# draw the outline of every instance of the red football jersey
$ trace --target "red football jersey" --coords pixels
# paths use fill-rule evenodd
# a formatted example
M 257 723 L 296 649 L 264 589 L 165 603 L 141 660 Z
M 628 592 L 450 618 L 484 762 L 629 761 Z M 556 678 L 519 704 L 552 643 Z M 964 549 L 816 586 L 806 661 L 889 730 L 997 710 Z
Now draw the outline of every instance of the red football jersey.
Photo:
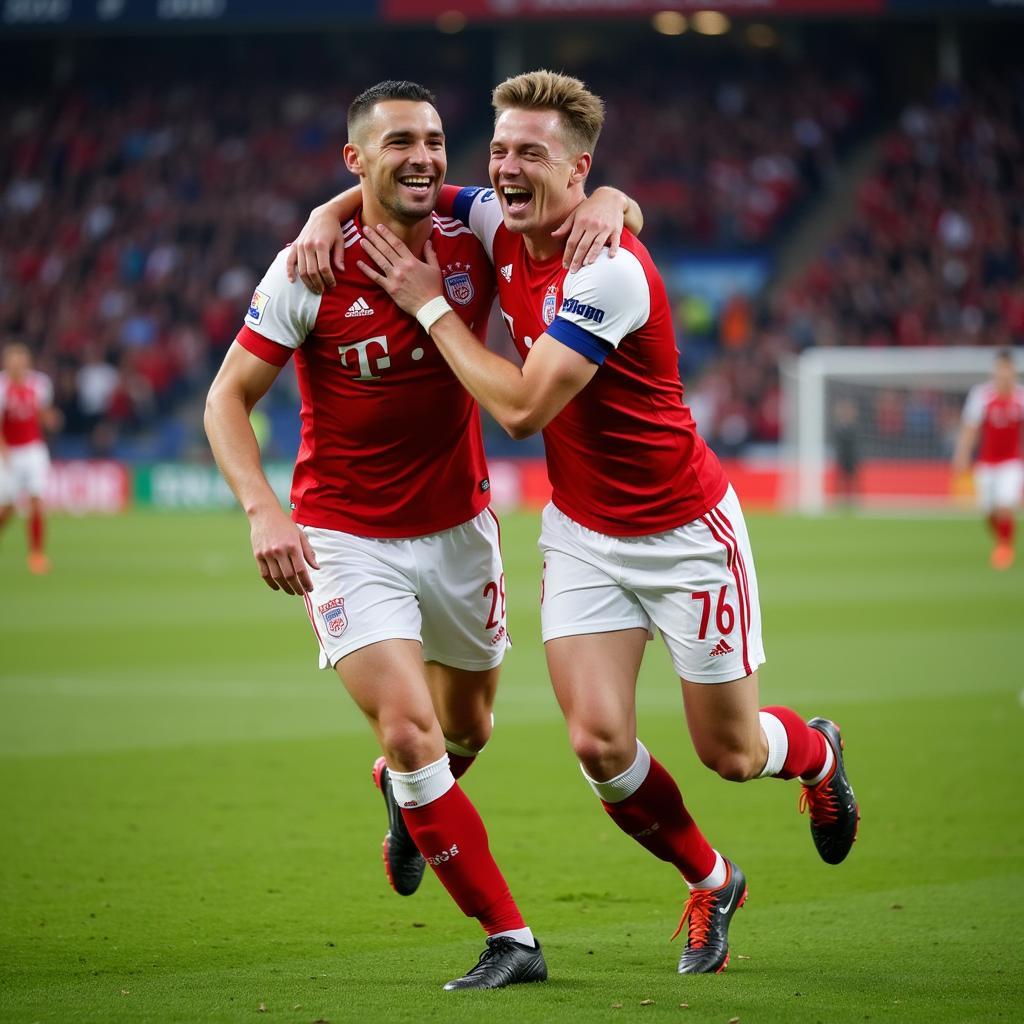
M 3 440 L 8 446 L 15 447 L 43 440 L 41 412 L 52 403 L 53 389 L 49 377 L 39 371 L 30 371 L 21 381 L 15 382 L 9 379 L 5 373 L 0 372 L 0 416 Z
M 694 520 L 717 505 L 729 484 L 721 465 L 699 434 L 683 397 L 674 329 L 664 284 L 645 247 L 629 232 L 623 234 L 619 254 L 611 261 L 606 249 L 593 264 L 571 275 L 562 267 L 562 253 L 542 262 L 530 258 L 523 237 L 505 230 L 498 202 L 491 189 L 444 190 L 442 201 L 476 233 L 493 259 L 502 316 L 523 359 L 536 339 L 544 332 L 601 365 L 593 379 L 547 426 L 543 432 L 554 505 L 588 529 L 615 536 L 636 536 L 670 530 Z
M 1022 458 L 1021 434 L 1024 417 L 1024 386 L 1017 385 L 1009 395 L 1001 395 L 990 381 L 971 388 L 964 410 L 965 421 L 980 428 L 977 463 L 993 464 Z
M 293 519 L 298 523 L 376 538 L 404 538 L 442 531 L 471 519 L 489 505 L 489 485 L 477 405 L 461 386 L 421 327 L 358 269 L 360 229 L 358 219 L 345 223 L 346 266 L 334 290 L 315 296 L 299 281 L 289 283 L 285 271 L 287 249 L 280 253 L 255 292 L 237 342 L 255 355 L 280 366 L 294 353 L 301 400 L 301 439 L 292 486 Z M 494 293 L 493 270 L 478 241 L 462 223 L 434 215 L 431 239 L 442 270 L 448 301 L 471 330 L 483 341 Z

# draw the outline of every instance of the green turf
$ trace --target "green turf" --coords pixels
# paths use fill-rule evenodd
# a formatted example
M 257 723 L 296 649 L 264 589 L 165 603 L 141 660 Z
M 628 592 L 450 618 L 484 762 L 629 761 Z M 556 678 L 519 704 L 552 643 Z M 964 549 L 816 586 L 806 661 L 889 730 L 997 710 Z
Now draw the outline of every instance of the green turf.
M 493 993 L 445 995 L 439 985 L 472 965 L 482 944 L 475 925 L 460 916 L 432 877 L 407 901 L 387 890 L 378 854 L 385 816 L 370 779 L 374 741 L 332 677 L 315 671 L 312 636 L 299 602 L 264 589 L 251 564 L 244 521 L 235 516 L 140 516 L 54 521 L 52 576 L 33 578 L 24 568 L 20 527 L 4 535 L 0 564 L 0 1021 L 573 1022 L 643 1020 L 774 1022 L 1019 1020 L 1024 1012 L 1024 851 L 1021 797 L 1024 568 L 993 574 L 980 526 L 968 521 L 750 518 L 760 577 L 769 661 L 762 674 L 763 698 L 839 719 L 847 736 L 849 768 L 864 810 L 861 837 L 847 864 L 828 868 L 814 854 L 793 783 L 727 784 L 697 764 L 682 724 L 676 684 L 661 646 L 651 644 L 641 684 L 641 736 L 681 781 L 689 806 L 714 844 L 745 867 L 752 895 L 732 927 L 733 963 L 722 977 L 680 978 L 673 972 L 680 945 L 667 943 L 683 901 L 675 874 L 616 831 L 579 777 L 547 682 L 538 638 L 536 524 L 531 516 L 508 516 L 504 525 L 513 637 L 491 746 L 464 783 L 486 819 L 497 856 L 549 958 L 550 983 Z

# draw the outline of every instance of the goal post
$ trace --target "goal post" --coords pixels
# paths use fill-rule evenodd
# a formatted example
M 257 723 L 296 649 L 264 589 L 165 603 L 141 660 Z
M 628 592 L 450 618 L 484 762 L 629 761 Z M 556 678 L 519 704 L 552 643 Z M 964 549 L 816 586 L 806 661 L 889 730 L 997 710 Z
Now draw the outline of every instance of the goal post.
M 783 404 L 783 497 L 785 505 L 810 515 L 820 514 L 844 500 L 861 507 L 950 507 L 953 498 L 948 465 L 969 387 L 991 376 L 997 349 L 974 347 L 869 348 L 811 348 L 797 356 L 786 357 L 780 366 Z M 1024 366 L 1024 359 L 1017 353 L 1018 367 Z

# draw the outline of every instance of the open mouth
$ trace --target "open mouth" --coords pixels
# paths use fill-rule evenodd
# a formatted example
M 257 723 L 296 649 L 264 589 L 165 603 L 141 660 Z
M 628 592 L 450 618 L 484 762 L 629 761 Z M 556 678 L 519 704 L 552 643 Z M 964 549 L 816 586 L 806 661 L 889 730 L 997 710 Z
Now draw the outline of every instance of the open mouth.
M 400 184 L 414 193 L 423 195 L 429 192 L 432 186 L 434 179 L 428 176 L 418 175 L 409 175 L 398 178 Z
M 521 186 L 513 185 L 506 185 L 501 188 L 502 194 L 508 207 L 511 212 L 518 212 L 522 210 L 532 201 L 533 193 L 528 189 Z

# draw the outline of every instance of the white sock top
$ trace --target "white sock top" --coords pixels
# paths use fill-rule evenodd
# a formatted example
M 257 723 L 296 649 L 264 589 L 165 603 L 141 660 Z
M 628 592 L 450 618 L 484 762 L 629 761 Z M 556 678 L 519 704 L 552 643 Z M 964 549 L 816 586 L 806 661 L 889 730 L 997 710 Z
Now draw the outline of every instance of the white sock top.
M 649 773 L 651 761 L 650 753 L 637 738 L 636 742 L 637 752 L 633 764 L 621 774 L 609 780 L 602 782 L 591 779 L 581 764 L 581 770 L 585 778 L 599 797 L 607 803 L 617 803 L 629 797 L 639 789 Z
M 412 772 L 404 773 L 388 770 L 395 799 L 402 808 L 416 808 L 430 803 L 444 795 L 456 782 L 451 772 L 447 752 L 440 759 Z

